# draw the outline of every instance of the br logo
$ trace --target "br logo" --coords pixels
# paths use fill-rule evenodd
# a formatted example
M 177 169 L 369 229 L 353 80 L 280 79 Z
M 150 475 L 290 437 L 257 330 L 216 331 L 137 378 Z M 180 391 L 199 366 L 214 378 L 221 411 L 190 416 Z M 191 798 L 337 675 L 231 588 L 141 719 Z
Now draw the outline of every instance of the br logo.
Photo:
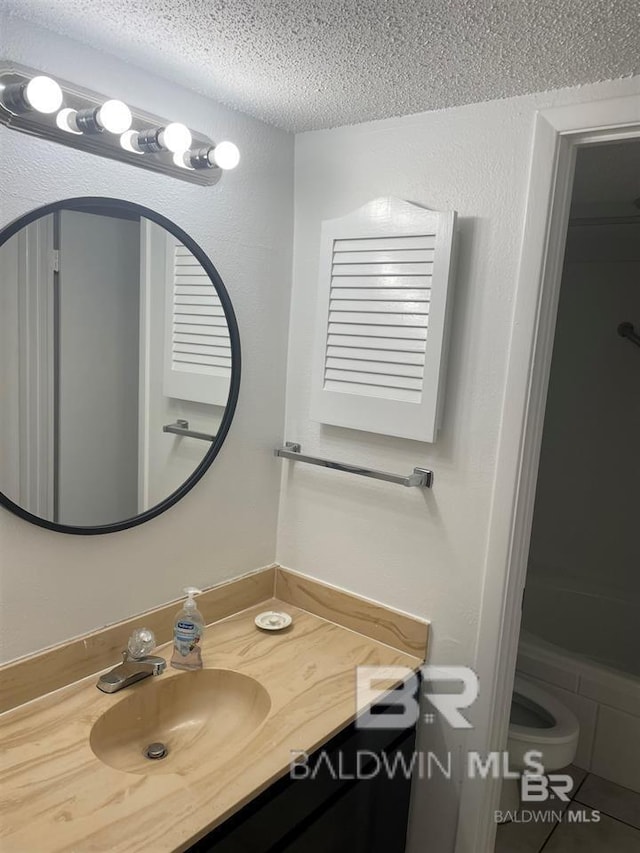
M 417 698 L 418 678 L 413 670 L 400 666 L 359 666 L 357 670 L 356 684 L 357 688 L 357 704 L 359 708 L 368 708 L 361 713 L 356 722 L 357 728 L 405 728 L 415 724 L 420 714 L 420 706 Z M 425 665 L 420 669 L 424 683 L 437 683 L 456 687 L 451 691 L 425 692 L 424 697 L 436 711 L 454 728 L 471 728 L 473 724 L 460 712 L 474 703 L 478 696 L 478 677 L 472 669 L 462 666 L 447 666 Z M 381 699 L 386 706 L 396 706 L 396 714 L 378 714 L 370 708 Z M 433 722 L 435 715 L 429 714 L 425 716 L 425 722 Z M 395 688 L 388 692 L 395 682 Z
M 564 774 L 553 774 L 545 776 L 525 772 L 521 778 L 521 797 L 524 802 L 542 802 L 554 797 L 566 802 L 570 800 L 569 794 L 574 786 L 571 776 Z

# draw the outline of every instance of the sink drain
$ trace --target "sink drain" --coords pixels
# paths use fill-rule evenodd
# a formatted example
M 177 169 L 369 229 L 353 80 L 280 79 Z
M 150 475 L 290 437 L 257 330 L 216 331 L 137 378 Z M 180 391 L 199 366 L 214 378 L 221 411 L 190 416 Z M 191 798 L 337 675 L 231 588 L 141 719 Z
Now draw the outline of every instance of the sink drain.
M 164 758 L 169 753 L 166 745 L 160 742 L 155 742 L 148 745 L 144 751 L 145 757 L 152 760 L 158 760 Z

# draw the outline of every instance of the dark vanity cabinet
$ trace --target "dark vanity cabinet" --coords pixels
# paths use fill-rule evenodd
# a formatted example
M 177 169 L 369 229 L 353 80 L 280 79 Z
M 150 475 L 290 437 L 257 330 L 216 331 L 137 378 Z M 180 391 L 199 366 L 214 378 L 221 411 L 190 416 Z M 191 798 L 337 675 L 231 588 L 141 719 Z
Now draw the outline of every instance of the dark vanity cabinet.
M 307 760 L 307 778 L 291 778 L 289 774 L 277 782 L 190 849 L 188 853 L 404 853 L 405 847 L 411 783 L 410 773 L 415 746 L 415 729 L 357 729 L 353 723 Z

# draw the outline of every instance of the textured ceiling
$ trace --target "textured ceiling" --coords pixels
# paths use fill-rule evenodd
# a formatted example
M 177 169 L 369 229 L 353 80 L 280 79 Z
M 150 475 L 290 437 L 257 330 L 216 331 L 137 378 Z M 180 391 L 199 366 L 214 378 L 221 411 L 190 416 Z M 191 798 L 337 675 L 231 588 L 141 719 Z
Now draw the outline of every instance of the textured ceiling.
M 9 12 L 101 49 L 277 126 L 296 131 L 341 125 L 625 76 L 640 72 L 640 5 L 637 0 L 421 0 L 363 0 L 0 0 Z

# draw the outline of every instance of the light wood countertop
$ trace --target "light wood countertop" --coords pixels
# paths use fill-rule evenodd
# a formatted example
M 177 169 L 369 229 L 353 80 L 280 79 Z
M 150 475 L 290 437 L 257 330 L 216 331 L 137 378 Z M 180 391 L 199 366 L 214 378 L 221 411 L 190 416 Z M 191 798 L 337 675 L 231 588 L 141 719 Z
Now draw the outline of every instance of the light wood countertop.
M 241 750 L 208 756 L 205 749 L 189 772 L 137 774 L 118 771 L 100 762 L 90 747 L 90 730 L 98 718 L 132 691 L 143 691 L 154 679 L 150 678 L 109 696 L 96 689 L 96 674 L 0 715 L 0 850 L 4 853 L 54 853 L 58 851 L 126 853 L 159 853 L 184 850 L 289 771 L 290 750 L 315 750 L 355 718 L 355 667 L 359 665 L 400 665 L 416 669 L 423 660 L 277 599 L 271 599 L 206 627 L 202 653 L 206 668 L 230 669 L 254 677 L 268 691 L 272 705 L 263 723 L 243 742 Z M 280 633 L 261 632 L 254 624 L 255 614 L 267 609 L 284 609 L 293 616 L 293 626 Z M 185 673 L 168 668 L 158 679 L 185 677 Z M 170 645 L 160 651 L 168 660 L 171 650 Z

